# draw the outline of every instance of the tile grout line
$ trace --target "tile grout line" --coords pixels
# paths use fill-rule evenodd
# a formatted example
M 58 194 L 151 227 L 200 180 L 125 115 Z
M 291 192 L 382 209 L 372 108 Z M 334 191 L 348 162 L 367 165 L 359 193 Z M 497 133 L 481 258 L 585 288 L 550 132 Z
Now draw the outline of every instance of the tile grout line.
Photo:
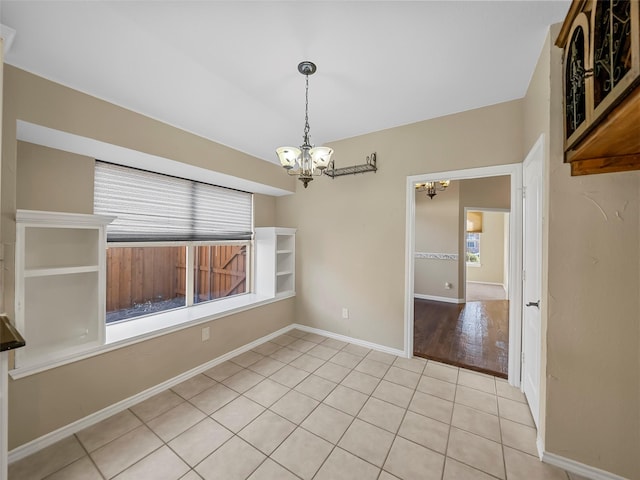
M 494 377 L 494 385 L 496 392 L 496 400 L 498 416 L 498 421 L 500 440 L 500 444 L 503 460 L 503 465 L 504 475 L 505 479 L 508 479 L 508 474 L 506 464 L 505 447 L 503 439 L 502 430 L 502 418 L 500 414 L 500 407 L 498 399 L 498 390 L 496 382 Z
M 286 470 L 291 473 L 295 476 L 299 478 L 299 476 L 293 472 L 288 468 L 284 465 L 283 465 L 275 459 L 271 457 L 271 456 L 296 430 L 297 428 L 301 428 L 307 432 L 321 439 L 327 441 L 316 435 L 312 432 L 308 431 L 306 428 L 302 427 L 302 423 L 324 402 L 319 401 L 314 398 L 309 396 L 302 392 L 295 390 L 298 393 L 306 396 L 318 402 L 318 406 L 317 404 L 305 417 L 301 419 L 299 423 L 296 424 L 290 421 L 292 420 L 286 418 L 271 410 L 271 406 L 273 406 L 279 399 L 271 405 L 264 410 L 268 411 L 294 424 L 295 428 L 287 435 L 282 440 L 272 451 L 269 455 L 266 455 L 266 457 L 256 468 L 249 476 L 251 476 L 256 470 L 260 468 L 261 465 L 265 463 L 267 459 L 269 459 Z M 321 366 L 317 368 L 312 372 L 307 372 L 306 370 L 300 369 L 304 371 L 309 374 L 305 378 L 292 387 L 285 385 L 284 386 L 290 390 L 281 397 L 282 398 L 290 392 L 294 391 L 295 387 L 314 374 L 314 372 L 318 370 Z M 307 352 L 302 352 L 302 354 L 284 365 L 289 365 L 296 360 L 301 356 L 307 354 L 308 350 Z M 326 395 L 328 396 L 336 388 L 338 384 Z M 314 474 L 314 477 L 322 466 L 322 464 Z M 328 362 L 328 360 L 320 359 L 324 361 L 323 365 Z M 253 420 L 242 429 L 251 424 L 254 420 Z M 256 447 L 250 444 L 254 448 L 255 448 L 262 453 L 264 453 L 256 448 Z M 315 345 L 319 345 L 324 342 L 320 342 Z M 285 367 L 283 365 L 278 371 Z M 242 437 L 238 437 L 244 441 L 245 441 Z M 285 345 L 281 348 L 287 348 Z M 342 351 L 339 348 L 338 352 Z M 297 368 L 296 366 L 291 368 Z M 294 341 L 290 343 L 295 343 Z M 313 358 L 318 358 L 317 356 Z M 276 373 L 275 371 L 272 375 Z M 334 445 L 334 449 L 335 447 L 337 445 Z M 331 451 L 327 457 L 330 455 Z M 325 459 L 324 461 L 326 461 L 326 457 Z M 323 377 L 318 377 L 321 378 Z M 278 383 L 280 382 L 275 382 Z M 243 395 L 245 394 L 240 394 Z
M 409 407 L 414 398 L 417 391 L 417 387 L 422 376 L 422 372 L 426 369 L 427 362 L 424 366 L 414 389 L 410 400 L 406 407 L 403 415 L 399 425 L 397 429 L 390 447 L 387 453 L 383 462 L 382 463 L 381 472 L 383 471 L 389 473 L 391 473 L 384 470 L 384 466 L 386 463 L 392 450 L 397 438 L 398 438 L 398 433 L 400 429 L 408 411 L 409 411 Z M 444 470 L 444 463 L 443 468 Z
M 312 478 L 314 478 L 322 468 L 322 467 L 326 462 L 336 448 L 338 448 L 338 444 L 342 438 L 343 438 L 347 431 L 355 421 L 358 415 L 362 410 L 368 401 L 371 397 L 371 393 L 367 399 L 360 408 L 356 414 L 352 416 L 353 418 L 349 425 L 342 434 L 338 440 L 338 441 L 333 444 L 333 447 L 327 456 L 318 468 L 314 474 Z M 355 368 L 361 363 L 365 360 L 368 354 L 361 358 L 361 360 L 352 368 L 351 368 L 349 373 L 343 378 L 346 378 L 351 372 L 356 371 Z M 333 392 L 338 385 L 342 385 L 339 382 L 334 388 L 320 403 L 316 408 L 318 408 L 320 404 L 322 404 L 327 397 Z M 364 461 L 372 465 L 371 463 L 366 460 L 359 457 L 351 452 L 347 452 L 349 453 L 357 458 L 359 458 Z M 374 389 L 377 388 L 382 379 L 380 379 L 378 383 Z M 300 423 L 300 427 L 304 429 L 301 424 Z M 375 465 L 376 468 L 382 468 Z M 330 359 L 325 361 L 329 362 Z M 365 373 L 364 371 L 359 373 Z M 326 405 L 332 408 L 330 405 Z M 348 386 L 344 388 L 349 388 Z M 313 434 L 313 432 L 309 432 Z M 388 370 L 389 366 L 387 369 Z M 342 412 L 345 413 L 347 412 Z
M 454 393 L 454 397 L 452 403 L 452 408 L 451 415 L 449 421 L 449 427 L 448 431 L 444 457 L 443 469 L 441 473 L 441 478 L 444 479 L 445 470 L 448 457 L 449 459 L 448 453 L 451 434 L 451 431 L 453 427 L 452 423 L 453 419 L 454 410 L 455 410 L 457 394 L 458 394 L 459 376 L 460 374 L 459 367 L 456 367 L 457 370 L 455 388 Z
M 439 364 L 441 363 L 430 360 L 426 360 L 420 372 L 407 368 L 396 365 L 396 363 L 401 357 L 395 356 L 396 358 L 389 363 L 384 362 L 371 358 L 373 350 L 366 348 L 367 352 L 363 357 L 359 354 L 354 354 L 345 350 L 351 344 L 347 343 L 343 344 L 339 348 L 335 348 L 335 343 L 331 346 L 323 345 L 327 340 L 327 338 L 319 342 L 305 339 L 306 334 L 301 337 L 290 336 L 295 340 L 284 345 L 280 345 L 275 342 L 271 342 L 279 347 L 271 353 L 275 353 L 286 349 L 299 354 L 296 357 L 286 362 L 274 357 L 250 350 L 252 352 L 260 358 L 244 366 L 230 359 L 227 361 L 241 369 L 233 374 L 226 377 L 219 381 L 203 372 L 201 373 L 213 382 L 213 385 L 208 386 L 194 395 L 191 395 L 187 398 L 171 388 L 166 390 L 180 398 L 180 402 L 159 414 L 152 417 L 146 422 L 130 408 L 126 410 L 142 424 L 138 425 L 101 446 L 96 450 L 110 444 L 125 435 L 142 426 L 151 431 L 159 439 L 162 445 L 140 458 L 120 472 L 116 473 L 115 476 L 119 475 L 141 462 L 153 454 L 166 445 L 171 452 L 183 463 L 188 467 L 187 476 L 191 471 L 198 475 L 195 468 L 203 462 L 207 458 L 235 437 L 239 440 L 245 442 L 253 448 L 266 456 L 249 475 L 251 475 L 257 470 L 269 459 L 297 477 L 293 472 L 270 456 L 299 428 L 312 435 L 331 444 L 331 448 L 328 454 L 320 464 L 312 477 L 316 477 L 336 448 L 343 448 L 338 445 L 355 422 L 356 419 L 385 431 L 389 431 L 359 417 L 360 414 L 370 400 L 374 398 L 378 401 L 383 402 L 396 407 L 404 409 L 401 420 L 393 433 L 393 439 L 390 446 L 380 467 L 370 462 L 347 450 L 346 452 L 374 467 L 379 468 L 378 478 L 385 472 L 384 466 L 398 437 L 434 452 L 441 453 L 430 448 L 415 442 L 399 434 L 402 425 L 405 420 L 411 404 L 416 396 L 417 392 L 440 399 L 441 397 L 417 389 L 423 377 L 434 378 L 438 380 L 440 378 L 425 374 L 429 363 Z M 211 417 L 215 413 L 240 397 L 243 397 L 253 402 L 255 402 L 245 394 L 267 379 L 280 385 L 287 389 L 286 393 L 279 397 L 268 406 L 256 402 L 263 410 L 259 415 L 251 420 L 236 433 L 228 429 L 225 425 L 221 424 Z M 206 455 L 205 458 L 192 467 L 168 444 L 170 442 L 192 428 L 204 421 L 206 419 L 210 419 L 223 428 L 231 433 L 231 437 L 211 452 Z M 293 430 L 287 435 L 272 449 L 271 454 L 265 454 L 251 443 L 240 436 L 241 432 L 250 425 L 267 411 L 293 424 L 294 426 Z M 147 424 L 185 403 L 206 416 L 166 442 Z M 320 406 L 321 403 L 327 407 L 352 417 L 350 422 L 340 436 L 335 442 L 329 441 L 309 430 L 302 425 Z M 389 374 L 392 367 L 403 371 L 417 374 L 418 379 L 407 405 L 403 407 L 385 399 L 374 396 L 375 391 L 379 388 L 383 381 L 406 388 L 406 384 L 398 383 L 399 379 L 392 380 L 384 378 Z M 277 402 L 292 391 L 318 402 L 298 423 L 295 423 L 271 409 Z M 208 414 L 190 401 L 195 397 L 218 385 L 221 385 L 237 394 L 235 398 L 217 407 L 214 411 Z M 324 402 L 339 386 L 357 392 L 366 396 L 366 399 L 354 415 L 339 408 Z M 491 395 L 491 394 L 482 389 L 460 383 L 461 368 L 457 367 L 451 367 L 457 369 L 456 378 L 454 395 L 453 397 L 451 414 L 449 419 L 447 439 L 445 445 L 445 450 L 443 468 L 441 474 L 441 480 L 444 476 L 447 458 L 454 458 L 447 455 L 450 443 L 451 431 L 453 427 L 452 422 L 456 405 L 460 405 L 482 414 L 490 414 L 471 406 L 457 403 L 458 391 L 458 387 L 461 386 L 471 390 Z M 494 397 L 497 408 L 498 425 L 501 450 L 503 457 L 503 464 L 505 479 L 507 475 L 506 464 L 505 447 L 502 429 L 502 424 L 507 420 L 511 421 L 518 425 L 529 428 L 530 426 L 515 420 L 510 420 L 501 416 L 500 405 L 499 399 L 501 398 L 521 404 L 527 405 L 507 396 L 503 396 L 498 393 L 497 382 L 497 378 L 486 375 L 478 374 L 484 377 L 489 377 L 493 380 L 492 384 L 495 391 Z M 311 374 L 321 379 L 334 384 L 327 394 L 323 396 L 321 401 L 301 391 L 295 390 L 302 382 L 311 377 Z M 223 382 L 234 375 L 244 371 L 251 372 L 261 377 L 258 382 L 242 392 L 239 392 L 225 385 Z M 375 385 L 368 394 L 343 384 L 342 382 L 355 371 L 362 374 L 376 379 Z M 286 366 L 290 366 L 306 373 L 305 377 L 294 385 L 290 387 L 270 378 Z M 340 381 L 336 382 L 332 379 L 323 377 L 314 373 L 329 363 L 346 369 L 348 372 Z M 269 359 L 281 362 L 283 365 L 273 372 L 268 375 L 266 375 L 251 369 L 251 366 L 265 359 Z M 355 369 L 366 360 L 382 363 L 386 367 L 382 376 L 372 375 L 364 371 L 357 370 Z M 317 368 L 310 372 L 301 368 L 295 367 L 291 364 L 304 355 L 308 355 L 322 362 Z M 341 352 L 350 354 L 358 357 L 358 362 L 352 367 L 348 367 L 344 365 L 330 361 Z M 329 358 L 318 357 L 308 352 L 318 346 L 323 346 L 336 352 Z M 74 433 L 74 437 L 100 475 L 105 479 L 105 476 L 94 461 L 92 457 L 78 436 Z M 303 352 L 289 347 L 289 346 L 299 340 L 314 344 L 315 345 Z M 63 470 L 83 458 L 84 456 L 43 477 L 45 479 Z M 456 427 L 472 435 L 477 436 L 484 440 L 493 440 L 480 434 L 475 433 L 463 427 Z M 473 466 L 469 465 L 473 469 L 484 473 L 495 479 L 495 476 Z M 534 456 L 516 447 L 510 447 L 519 452 L 533 457 Z M 440 421 L 427 415 L 424 417 L 436 421 Z M 477 372 L 469 371 L 470 374 L 476 375 Z M 185 380 L 186 382 L 196 377 L 195 375 L 189 379 Z M 464 465 L 468 465 L 464 462 L 460 463 Z M 569 475 L 565 472 L 565 476 Z M 411 412 L 421 415 L 416 412 Z
M 42 477 L 42 480 L 46 480 L 56 474 L 69 467 L 78 461 L 83 459 L 86 456 L 89 460 L 95 467 L 99 475 L 104 479 L 106 478 L 101 471 L 97 466 L 90 455 L 90 454 L 82 442 L 77 436 L 75 433 L 72 435 L 85 453 L 81 458 L 76 459 L 69 463 L 54 471 L 49 473 Z
M 105 474 L 104 476 L 102 472 L 98 467 L 98 466 L 95 462 L 89 451 L 88 451 L 83 443 L 77 435 L 77 433 L 74 435 L 79 443 L 80 443 L 82 447 L 85 451 L 90 461 L 94 466 L 96 470 L 103 479 L 106 479 Z
M 211 455 L 217 451 L 225 445 L 231 440 L 235 437 L 242 441 L 246 443 L 264 455 L 265 455 L 265 459 L 261 462 L 256 467 L 249 475 L 250 476 L 257 470 L 269 459 L 277 464 L 297 477 L 299 477 L 292 472 L 285 466 L 276 461 L 275 459 L 271 458 L 271 454 L 277 450 L 290 436 L 300 424 L 294 424 L 295 428 L 277 445 L 269 455 L 266 454 L 244 439 L 238 434 L 254 421 L 266 411 L 268 411 L 288 421 L 291 421 L 283 417 L 276 412 L 273 412 L 270 408 L 273 404 L 269 407 L 265 407 L 265 410 L 259 415 L 244 426 L 236 433 L 228 429 L 225 425 L 221 424 L 211 417 L 215 413 L 233 401 L 241 396 L 249 400 L 254 401 L 244 395 L 248 391 L 252 388 L 261 383 L 266 379 L 271 377 L 271 376 L 279 371 L 283 368 L 300 357 L 297 357 L 286 363 L 274 358 L 269 355 L 263 355 L 263 358 L 270 358 L 279 361 L 284 364 L 284 365 L 267 377 L 260 374 L 259 375 L 265 377 L 255 385 L 251 387 L 244 392 L 239 392 L 230 388 L 239 395 L 234 399 L 229 401 L 225 405 L 221 406 L 209 415 L 208 414 L 208 418 L 210 418 L 214 421 L 219 424 L 224 428 L 228 430 L 232 433 L 232 436 L 206 456 L 192 468 L 197 474 L 196 467 L 205 461 Z M 282 346 L 274 342 L 272 342 L 280 347 L 279 349 L 274 351 L 274 353 L 283 349 L 284 348 L 288 348 L 289 350 L 296 351 L 286 346 L 296 342 L 294 341 L 286 345 Z M 245 370 L 250 369 L 249 367 L 254 364 L 262 360 L 262 359 L 256 361 L 252 363 L 246 367 L 243 367 L 237 363 L 233 362 L 233 359 L 229 359 L 229 361 L 241 367 Z M 281 398 L 291 391 L 305 379 L 303 379 L 294 386 L 294 387 L 290 387 L 286 385 L 283 386 L 290 390 L 282 396 Z M 311 414 L 315 410 L 316 406 L 307 416 Z M 281 385 L 278 381 L 271 380 Z M 297 393 L 303 394 L 301 391 Z M 306 353 L 302 353 L 301 357 L 303 355 Z M 274 404 L 279 400 L 278 398 Z M 264 405 L 258 404 L 262 407 Z M 230 375 L 228 378 L 234 375 Z M 220 383 L 224 385 L 221 381 Z M 303 419 L 301 422 L 305 420 Z M 240 372 L 235 373 L 241 373 Z M 311 373 L 308 374 L 311 375 Z
M 297 390 L 295 390 L 296 392 L 306 396 L 316 401 L 318 401 L 318 405 L 317 405 L 302 419 L 300 421 L 292 431 L 278 444 L 267 458 L 271 459 L 273 461 L 284 468 L 288 471 L 291 471 L 283 465 L 278 462 L 270 456 L 294 433 L 297 428 L 301 428 L 305 431 L 325 441 L 327 440 L 308 430 L 302 426 L 302 423 L 313 414 L 314 411 L 318 409 L 321 404 L 323 404 L 324 400 L 325 399 L 335 390 L 340 383 L 337 383 L 335 387 L 324 397 L 322 401 L 319 401 L 314 398 L 307 395 L 303 392 L 301 392 Z M 333 451 L 337 446 L 337 442 L 333 446 L 333 447 L 327 456 L 318 468 L 314 473 L 314 477 L 315 477 L 322 467 Z M 289 392 L 294 391 L 295 387 L 301 383 L 307 378 L 320 368 L 321 368 L 322 365 L 317 368 L 312 371 L 314 372 L 307 372 L 308 376 L 306 377 L 295 385 L 296 386 L 290 387 L 286 387 L 289 388 Z M 342 351 L 349 344 L 342 346 L 342 348 L 337 350 L 337 352 L 334 356 L 338 353 Z M 325 360 L 321 359 L 324 361 L 323 365 L 327 363 L 330 359 Z M 298 358 L 292 360 L 291 362 L 287 363 L 287 365 L 289 365 Z M 285 418 L 286 420 L 290 421 L 291 420 L 287 419 L 285 417 L 281 417 L 281 418 Z M 278 415 L 277 411 L 272 413 Z M 325 342 L 321 342 L 317 345 L 321 345 L 319 344 Z M 269 406 L 269 411 L 271 411 Z M 350 370 L 353 371 L 353 368 Z M 302 354 L 306 354 L 306 352 Z M 298 367 L 294 367 L 292 368 L 296 368 Z M 306 370 L 302 370 L 305 371 L 306 373 Z M 298 475 L 293 474 L 296 476 Z M 318 377 L 321 378 L 323 377 Z M 336 382 L 331 382 L 334 383 Z M 274 404 L 276 403 L 275 401 Z M 342 412 L 345 413 L 347 412 Z M 355 416 L 354 419 L 355 421 Z

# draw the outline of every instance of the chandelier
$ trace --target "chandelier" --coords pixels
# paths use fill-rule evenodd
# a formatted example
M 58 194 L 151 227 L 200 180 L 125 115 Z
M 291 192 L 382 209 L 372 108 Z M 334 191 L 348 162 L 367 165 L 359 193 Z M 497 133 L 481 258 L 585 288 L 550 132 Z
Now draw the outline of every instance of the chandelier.
M 438 191 L 444 191 L 450 184 L 450 180 L 444 180 L 440 181 L 430 182 L 416 184 L 416 191 L 421 192 L 425 191 L 427 195 L 432 199 L 436 195 Z
M 315 73 L 316 69 L 316 65 L 309 61 L 303 61 L 298 66 L 298 71 L 305 76 L 306 80 L 305 111 L 305 122 L 303 140 L 303 144 L 299 147 L 294 147 L 286 146 L 275 149 L 280 162 L 289 175 L 297 175 L 302 182 L 306 189 L 309 182 L 313 180 L 313 176 L 317 176 L 322 175 L 323 171 L 327 168 L 331 160 L 333 153 L 333 149 L 326 147 L 315 147 L 310 144 L 309 134 L 308 107 L 309 76 Z

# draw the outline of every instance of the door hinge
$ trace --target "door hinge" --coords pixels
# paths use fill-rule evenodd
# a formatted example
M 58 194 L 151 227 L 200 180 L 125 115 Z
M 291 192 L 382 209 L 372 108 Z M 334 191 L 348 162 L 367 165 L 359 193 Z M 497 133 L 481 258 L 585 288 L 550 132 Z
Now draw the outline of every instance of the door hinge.
M 522 197 L 523 199 L 526 198 L 526 188 L 528 187 L 524 186 L 522 188 Z
M 526 270 L 523 270 L 522 273 L 522 280 L 523 282 L 526 281 Z
M 523 350 L 521 353 L 521 363 L 524 364 L 525 360 L 525 354 Z

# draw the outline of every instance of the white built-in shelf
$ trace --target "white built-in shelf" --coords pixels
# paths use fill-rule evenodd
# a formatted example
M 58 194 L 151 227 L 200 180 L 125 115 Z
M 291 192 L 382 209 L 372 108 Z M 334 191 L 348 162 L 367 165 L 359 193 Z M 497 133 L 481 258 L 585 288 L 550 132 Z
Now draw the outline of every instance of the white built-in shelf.
M 25 270 L 24 275 L 25 278 L 50 276 L 59 275 L 68 275 L 82 273 L 95 272 L 99 271 L 99 265 L 86 265 L 88 266 L 68 267 L 40 268 L 29 269 Z
M 28 342 L 26 347 L 15 352 L 15 369 L 29 368 L 94 348 L 104 343 L 105 333 L 104 308 L 105 304 L 106 226 L 114 217 L 85 214 L 18 210 L 16 214 L 16 326 Z
M 295 229 L 275 227 L 261 227 L 256 229 L 256 289 L 257 293 L 273 297 L 295 294 Z

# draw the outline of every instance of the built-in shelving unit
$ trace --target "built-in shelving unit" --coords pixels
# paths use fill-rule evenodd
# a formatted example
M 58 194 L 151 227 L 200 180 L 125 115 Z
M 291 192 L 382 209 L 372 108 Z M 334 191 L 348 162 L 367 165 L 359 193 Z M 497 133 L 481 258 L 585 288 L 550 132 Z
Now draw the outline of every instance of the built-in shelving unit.
M 261 227 L 255 229 L 256 263 L 256 293 L 271 297 L 295 294 L 295 229 L 275 227 Z
M 112 221 L 113 217 L 79 214 L 18 210 L 16 214 L 16 327 L 29 341 L 26 347 L 16 352 L 14 369 L 38 365 L 86 350 L 104 343 L 105 277 L 106 225 Z

